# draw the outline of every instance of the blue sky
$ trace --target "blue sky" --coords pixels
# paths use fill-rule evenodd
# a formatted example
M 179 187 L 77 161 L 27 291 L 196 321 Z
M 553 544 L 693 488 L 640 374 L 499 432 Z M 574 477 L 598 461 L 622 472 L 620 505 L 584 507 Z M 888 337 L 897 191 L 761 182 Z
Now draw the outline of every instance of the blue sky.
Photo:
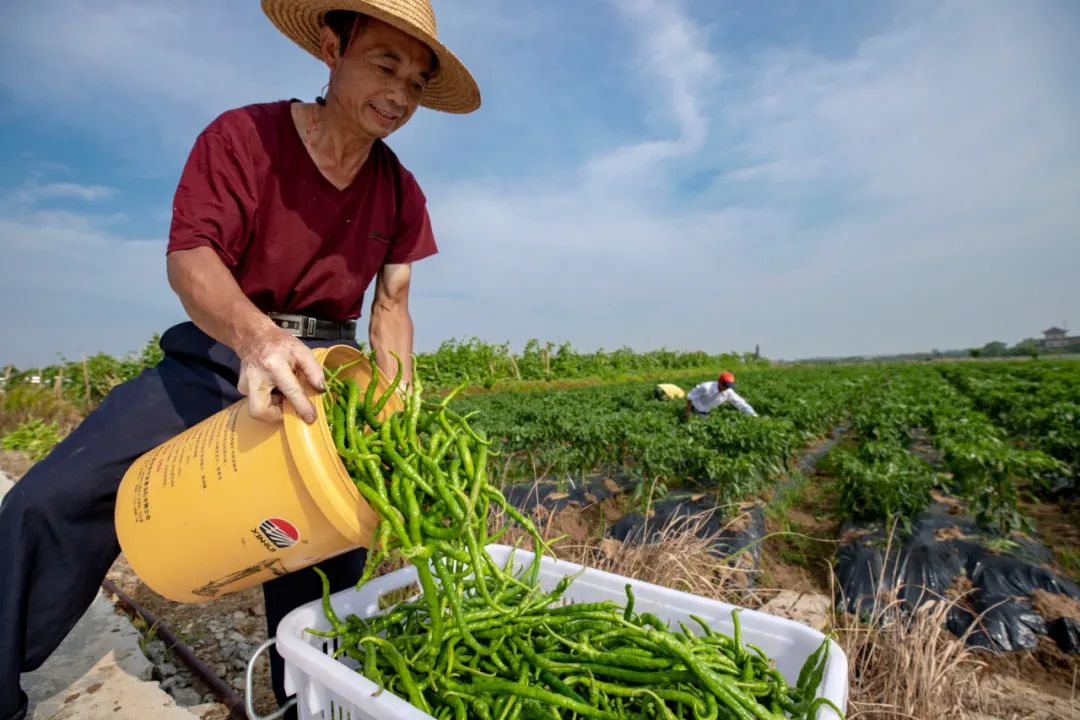
M 457 117 L 423 110 L 389 142 L 424 187 L 442 253 L 415 266 L 412 306 L 421 351 L 453 336 L 521 345 L 531 337 L 595 347 L 753 349 L 778 358 L 912 351 L 1017 341 L 1053 324 L 1080 324 L 1080 4 L 1066 0 L 877 3 L 690 0 L 434 0 L 442 38 L 476 74 L 485 102 L 479 113 Z M 0 305 L 8 312 L 0 361 L 24 366 L 101 351 L 124 353 L 185 316 L 164 278 L 164 255 L 172 193 L 194 136 L 218 113 L 246 103 L 318 95 L 327 72 L 270 26 L 254 0 L 44 0 L 4 8 L 0 29 Z

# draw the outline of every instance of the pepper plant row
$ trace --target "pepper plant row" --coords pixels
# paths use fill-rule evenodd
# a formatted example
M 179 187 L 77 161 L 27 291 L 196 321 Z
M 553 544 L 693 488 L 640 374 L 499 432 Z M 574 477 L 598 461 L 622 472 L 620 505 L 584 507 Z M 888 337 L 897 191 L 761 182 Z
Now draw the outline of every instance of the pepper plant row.
M 839 368 L 795 368 L 782 371 L 741 372 L 740 391 L 752 402 L 760 417 L 747 417 L 722 406 L 706 418 L 684 419 L 684 401 L 654 400 L 652 383 L 627 383 L 579 389 L 520 391 L 468 395 L 453 402 L 459 410 L 481 410 L 477 423 L 484 428 L 501 454 L 500 473 L 502 482 L 532 481 L 537 476 L 571 477 L 584 475 L 600 466 L 618 466 L 636 476 L 642 483 L 693 484 L 714 488 L 722 503 L 758 493 L 787 468 L 789 461 L 806 442 L 827 432 L 843 417 L 849 405 L 865 388 L 867 380 L 849 377 Z
M 853 442 L 830 453 L 824 467 L 839 479 L 842 513 L 856 520 L 911 520 L 931 503 L 931 490 L 937 488 L 961 499 L 981 526 L 1006 534 L 1014 530 L 1031 530 L 1029 522 L 1019 513 L 1018 505 L 1024 488 L 1035 489 L 1050 476 L 1065 470 L 1063 464 L 1047 454 L 1015 442 L 976 407 L 972 400 L 954 388 L 934 367 L 892 367 L 881 373 L 877 391 L 864 397 L 852 413 Z M 923 430 L 940 458 L 936 467 L 911 452 L 915 430 Z
M 941 374 L 957 389 L 970 399 L 971 403 L 1005 431 L 1026 445 L 1043 451 L 1069 465 L 1073 476 L 1080 472 L 1080 368 L 1076 361 L 1042 360 L 1036 362 L 1000 362 L 947 366 L 941 367 Z
M 745 417 L 721 406 L 707 418 L 682 421 L 683 403 L 653 400 L 651 383 L 627 383 L 579 389 L 473 394 L 454 401 L 460 410 L 483 410 L 479 422 L 502 455 L 497 471 L 504 482 L 531 481 L 538 476 L 575 477 L 605 466 L 617 466 L 637 476 L 643 485 L 659 482 L 661 488 L 699 484 L 714 488 L 720 504 L 754 498 L 788 468 L 789 460 L 843 419 L 851 423 L 851 440 L 829 455 L 825 465 L 839 480 L 841 514 L 855 519 L 911 519 L 929 505 L 933 488 L 961 497 L 980 524 L 1006 533 L 1027 526 L 1017 507 L 1025 491 L 1036 492 L 1054 478 L 1077 473 L 1080 444 L 1080 363 L 1071 361 L 890 364 L 838 366 L 804 366 L 739 372 L 739 391 L 753 404 L 761 417 Z M 941 461 L 934 467 L 911 452 L 914 432 L 923 432 Z

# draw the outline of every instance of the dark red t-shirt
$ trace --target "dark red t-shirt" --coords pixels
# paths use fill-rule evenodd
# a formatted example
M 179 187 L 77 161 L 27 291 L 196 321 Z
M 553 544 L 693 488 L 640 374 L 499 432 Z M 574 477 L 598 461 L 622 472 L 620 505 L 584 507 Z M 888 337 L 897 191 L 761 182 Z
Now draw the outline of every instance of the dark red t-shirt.
M 296 129 L 288 101 L 248 106 L 223 113 L 200 134 L 188 159 L 175 194 L 168 252 L 206 246 L 215 249 L 237 280 L 243 292 L 260 310 L 304 314 L 340 322 L 360 316 L 365 291 L 383 264 L 410 263 L 437 253 L 423 193 L 416 181 L 386 145 L 378 140 L 351 185 L 340 191 L 324 178 L 310 157 Z

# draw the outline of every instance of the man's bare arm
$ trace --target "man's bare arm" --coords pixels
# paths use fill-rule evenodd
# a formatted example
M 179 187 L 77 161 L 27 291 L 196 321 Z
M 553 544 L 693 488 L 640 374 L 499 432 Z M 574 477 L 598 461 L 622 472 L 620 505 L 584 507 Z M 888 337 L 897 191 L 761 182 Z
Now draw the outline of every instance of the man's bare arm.
M 322 369 L 309 348 L 296 338 L 279 328 L 245 296 L 229 270 L 212 248 L 201 247 L 169 253 L 167 259 L 168 279 L 188 314 L 196 325 L 214 339 L 232 348 L 242 360 L 238 388 L 248 398 L 250 415 L 263 420 L 278 421 L 283 417 L 279 397 L 272 393 L 275 389 L 290 400 L 304 421 L 313 422 L 316 414 L 297 376 L 302 375 L 315 389 L 324 389 Z
M 391 353 L 396 354 L 404 364 L 402 386 L 410 384 L 412 380 L 411 356 L 413 348 L 413 325 L 408 306 L 408 300 L 411 272 L 411 264 L 390 264 L 382 267 L 378 274 L 369 325 L 369 339 L 371 347 L 375 349 L 377 361 L 381 372 L 394 374 L 398 366 Z

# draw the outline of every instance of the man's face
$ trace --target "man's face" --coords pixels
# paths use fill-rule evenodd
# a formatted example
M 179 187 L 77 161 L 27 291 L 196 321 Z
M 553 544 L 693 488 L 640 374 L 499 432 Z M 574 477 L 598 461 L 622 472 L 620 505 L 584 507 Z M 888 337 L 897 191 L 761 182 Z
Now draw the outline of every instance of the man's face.
M 416 110 L 431 74 L 433 54 L 425 44 L 387 24 L 372 18 L 353 38 L 344 58 L 338 58 L 338 69 L 333 75 L 327 101 L 335 104 L 335 109 L 346 114 L 363 133 L 373 138 L 384 138 L 405 124 Z

